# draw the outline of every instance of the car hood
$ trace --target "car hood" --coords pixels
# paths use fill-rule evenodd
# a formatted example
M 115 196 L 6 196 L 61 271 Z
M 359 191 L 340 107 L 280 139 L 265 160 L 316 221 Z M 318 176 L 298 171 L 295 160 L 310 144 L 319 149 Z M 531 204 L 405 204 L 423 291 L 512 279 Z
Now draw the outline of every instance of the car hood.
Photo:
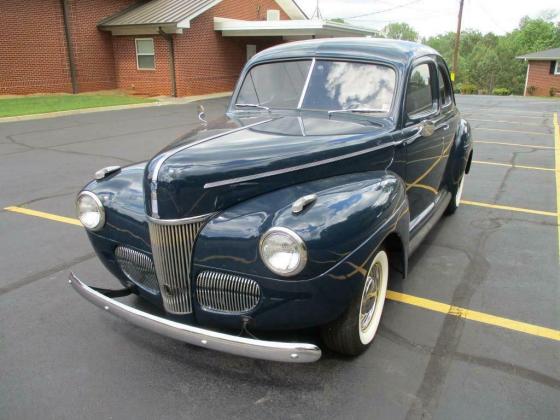
M 365 118 L 288 115 L 262 114 L 257 115 L 251 114 L 245 118 L 223 118 L 189 133 L 154 157 L 146 166 L 144 186 L 148 214 L 165 219 L 176 219 L 216 212 L 254 196 L 290 185 L 341 174 L 386 168 L 392 160 L 392 148 L 384 147 L 391 139 L 392 123 L 388 120 L 371 121 Z

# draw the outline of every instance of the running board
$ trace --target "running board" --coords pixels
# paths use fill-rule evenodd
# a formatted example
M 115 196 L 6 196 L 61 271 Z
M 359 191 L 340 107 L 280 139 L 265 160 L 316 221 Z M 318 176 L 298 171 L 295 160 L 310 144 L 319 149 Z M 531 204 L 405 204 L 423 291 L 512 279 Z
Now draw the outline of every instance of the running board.
M 451 199 L 451 195 L 448 191 L 443 191 L 440 196 L 436 198 L 432 204 L 428 208 L 430 210 L 422 219 L 426 219 L 425 223 L 422 225 L 410 240 L 409 245 L 409 254 L 412 254 L 418 247 L 422 241 L 432 229 L 442 216 L 448 206 Z M 414 223 L 414 227 L 422 223 L 423 220 L 420 220 Z

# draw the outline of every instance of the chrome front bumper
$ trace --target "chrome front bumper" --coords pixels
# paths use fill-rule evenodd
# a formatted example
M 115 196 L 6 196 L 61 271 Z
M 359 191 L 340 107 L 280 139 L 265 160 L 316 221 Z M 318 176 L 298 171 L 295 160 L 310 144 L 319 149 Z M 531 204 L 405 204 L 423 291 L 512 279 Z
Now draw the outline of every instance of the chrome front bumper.
M 144 312 L 108 297 L 86 285 L 71 272 L 69 278 L 69 283 L 80 295 L 95 305 L 138 326 L 162 335 L 194 345 L 231 354 L 253 358 L 274 361 L 297 363 L 307 363 L 317 361 L 321 356 L 320 348 L 312 344 L 265 341 L 230 335 L 176 322 Z

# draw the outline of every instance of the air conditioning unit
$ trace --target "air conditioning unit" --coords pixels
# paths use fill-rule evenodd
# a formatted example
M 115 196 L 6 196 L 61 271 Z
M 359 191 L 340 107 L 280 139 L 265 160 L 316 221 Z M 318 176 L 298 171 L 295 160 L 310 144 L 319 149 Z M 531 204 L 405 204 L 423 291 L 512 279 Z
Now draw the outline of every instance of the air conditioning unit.
M 267 21 L 276 21 L 280 20 L 280 12 L 279 10 L 269 9 L 271 10 L 267 10 Z

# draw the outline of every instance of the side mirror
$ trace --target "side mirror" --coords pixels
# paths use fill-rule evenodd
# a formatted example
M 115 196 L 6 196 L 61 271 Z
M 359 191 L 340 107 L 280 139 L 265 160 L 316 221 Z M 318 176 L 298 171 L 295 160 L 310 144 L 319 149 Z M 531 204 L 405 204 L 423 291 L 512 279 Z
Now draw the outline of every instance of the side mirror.
M 206 116 L 204 107 L 202 105 L 198 105 L 197 110 L 198 118 L 205 126 L 207 123 Z

